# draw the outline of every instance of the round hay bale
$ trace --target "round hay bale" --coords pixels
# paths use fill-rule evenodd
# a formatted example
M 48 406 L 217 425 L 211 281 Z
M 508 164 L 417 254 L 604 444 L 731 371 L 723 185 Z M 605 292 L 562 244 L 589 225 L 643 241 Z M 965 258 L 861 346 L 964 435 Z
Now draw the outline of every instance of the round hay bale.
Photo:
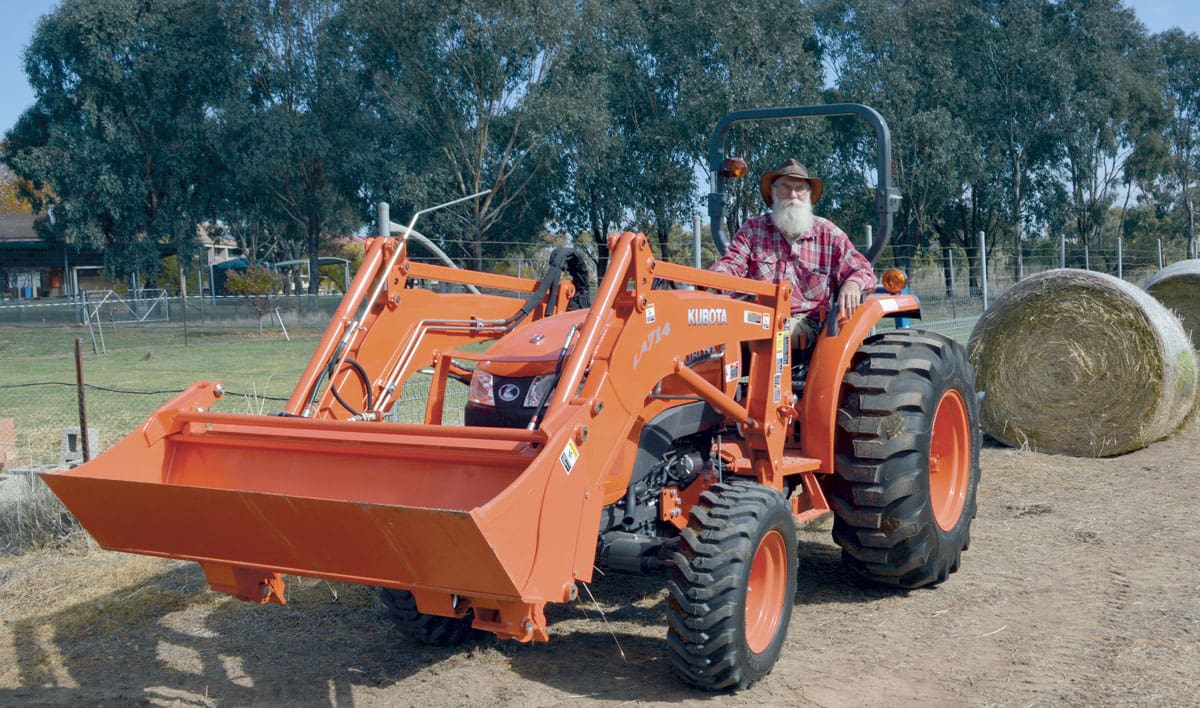
M 1200 350 L 1200 259 L 1190 259 L 1176 262 L 1160 270 L 1145 286 L 1145 290 L 1178 316 L 1185 330 L 1189 333 L 1194 348 Z
M 1110 456 L 1140 449 L 1175 432 L 1187 418 L 1196 402 L 1197 357 L 1178 319 L 1145 291 L 1112 276 L 1081 270 L 1056 269 L 1028 278 L 1005 292 L 976 323 L 967 347 L 976 372 L 977 387 L 985 393 L 981 408 L 982 429 L 1001 443 L 1047 452 L 1079 456 Z

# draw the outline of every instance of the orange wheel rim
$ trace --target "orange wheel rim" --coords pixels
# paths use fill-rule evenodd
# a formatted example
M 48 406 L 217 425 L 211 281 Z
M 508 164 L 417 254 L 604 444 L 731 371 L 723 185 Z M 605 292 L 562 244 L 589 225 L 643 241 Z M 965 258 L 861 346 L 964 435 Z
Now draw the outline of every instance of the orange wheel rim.
M 774 638 L 782 620 L 787 583 L 788 563 L 788 550 L 782 534 L 776 530 L 771 530 L 761 540 L 753 558 L 746 594 L 745 609 L 745 633 L 748 646 L 751 652 L 758 654 L 766 650 Z
M 964 399 L 957 390 L 949 390 L 942 397 L 937 406 L 933 423 L 930 447 L 929 476 L 930 497 L 935 519 L 941 529 L 949 532 L 958 522 L 964 509 L 970 472 L 970 437 L 969 419 Z

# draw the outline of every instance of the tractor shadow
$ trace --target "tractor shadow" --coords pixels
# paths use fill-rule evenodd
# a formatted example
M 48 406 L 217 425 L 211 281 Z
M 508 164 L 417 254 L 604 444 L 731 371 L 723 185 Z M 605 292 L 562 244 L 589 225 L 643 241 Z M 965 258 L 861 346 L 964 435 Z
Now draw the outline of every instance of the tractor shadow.
M 180 562 L 155 577 L 49 614 L 24 616 L 7 624 L 16 656 L 19 688 L 0 689 L 0 705 L 121 705 L 146 704 L 199 705 L 354 705 L 353 689 L 388 687 L 441 661 L 456 661 L 463 648 L 437 648 L 406 642 L 385 617 L 370 588 L 289 577 L 288 605 L 251 605 L 210 591 L 198 564 Z
M 371 588 L 289 577 L 288 605 L 251 605 L 210 591 L 198 565 L 173 561 L 162 573 L 48 614 L 25 613 L 10 620 L 2 630 L 11 634 L 18 688 L 0 689 L 0 705 L 64 705 L 168 703 L 182 705 L 227 704 L 354 705 L 356 692 L 386 689 L 444 663 L 450 670 L 511 671 L 521 677 L 575 697 L 632 701 L 694 701 L 714 698 L 673 679 L 665 643 L 667 596 L 663 577 L 597 576 L 573 603 L 547 605 L 550 643 L 521 644 L 489 636 L 457 647 L 434 647 L 408 641 L 391 625 Z M 816 542 L 802 533 L 795 610 L 823 603 L 868 603 L 897 594 L 865 584 L 840 564 L 839 551 L 829 542 Z

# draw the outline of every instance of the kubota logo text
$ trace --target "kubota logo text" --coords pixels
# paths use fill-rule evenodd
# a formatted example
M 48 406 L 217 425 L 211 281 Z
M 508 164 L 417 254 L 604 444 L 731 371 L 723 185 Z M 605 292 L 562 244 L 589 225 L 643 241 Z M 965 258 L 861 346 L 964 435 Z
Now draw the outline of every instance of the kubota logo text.
M 687 318 L 688 326 L 703 325 L 723 325 L 728 324 L 727 314 L 725 308 L 689 308 Z

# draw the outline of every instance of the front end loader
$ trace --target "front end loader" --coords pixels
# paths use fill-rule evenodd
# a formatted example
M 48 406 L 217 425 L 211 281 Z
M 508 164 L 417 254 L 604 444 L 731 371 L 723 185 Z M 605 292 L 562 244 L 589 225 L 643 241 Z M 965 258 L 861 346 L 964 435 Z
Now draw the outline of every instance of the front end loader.
M 256 603 L 285 602 L 284 574 L 378 586 L 388 613 L 404 633 L 427 642 L 452 645 L 482 631 L 524 642 L 549 640 L 545 605 L 572 601 L 597 570 L 663 575 L 669 588 L 667 652 L 679 677 L 709 691 L 746 688 L 772 670 L 784 643 L 796 588 L 797 524 L 834 513 L 833 533 L 847 564 L 872 580 L 905 588 L 939 583 L 957 569 L 975 509 L 979 442 L 973 375 L 961 346 L 935 333 L 879 327 L 885 319 L 919 315 L 915 297 L 897 293 L 872 294 L 850 319 L 831 315 L 806 368 L 797 368 L 788 345 L 789 285 L 741 279 L 658 260 L 642 233 L 612 235 L 608 270 L 591 297 L 577 253 L 557 250 L 545 278 L 526 279 L 420 263 L 408 258 L 406 237 L 370 239 L 361 267 L 286 406 L 276 416 L 219 413 L 220 383 L 198 383 L 161 408 L 123 441 L 79 468 L 42 474 L 45 481 L 103 548 L 197 561 L 213 589 Z M 483 292 L 443 292 L 447 283 L 475 287 Z M 465 407 L 447 392 L 454 386 L 467 388 Z

